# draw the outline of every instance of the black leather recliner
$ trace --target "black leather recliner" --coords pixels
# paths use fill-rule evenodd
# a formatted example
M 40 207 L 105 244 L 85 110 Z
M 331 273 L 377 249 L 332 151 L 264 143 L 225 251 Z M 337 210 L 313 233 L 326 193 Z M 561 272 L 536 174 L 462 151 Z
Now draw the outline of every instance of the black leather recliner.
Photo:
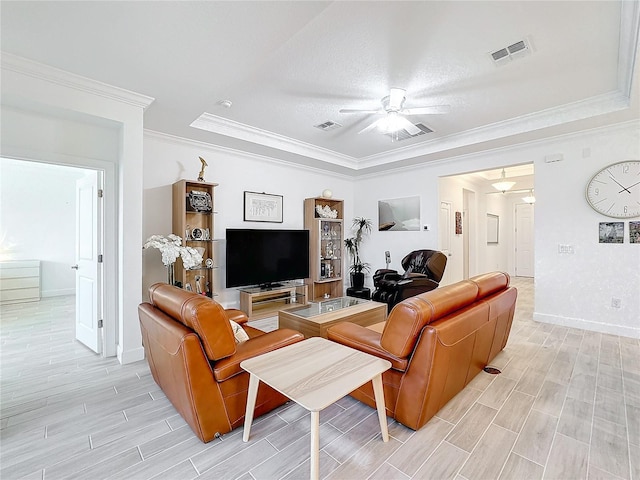
M 378 269 L 373 276 L 375 290 L 371 298 L 377 302 L 387 303 L 389 312 L 398 303 L 405 299 L 437 288 L 443 275 L 448 258 L 441 251 L 428 250 L 416 250 L 403 257 L 401 264 L 405 271 L 402 275 L 395 270 L 385 269 Z

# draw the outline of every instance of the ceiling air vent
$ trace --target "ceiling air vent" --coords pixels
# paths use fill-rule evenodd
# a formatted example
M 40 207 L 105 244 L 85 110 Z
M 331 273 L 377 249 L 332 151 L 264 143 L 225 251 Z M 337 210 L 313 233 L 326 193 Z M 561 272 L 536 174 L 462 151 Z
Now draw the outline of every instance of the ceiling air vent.
M 510 61 L 518 57 L 523 56 L 531 52 L 530 42 L 526 39 L 524 39 L 490 53 L 489 54 L 492 60 L 495 65 L 501 65 Z
M 342 125 L 338 123 L 331 121 L 327 121 L 321 124 L 315 125 L 313 126 L 324 131 L 327 131 L 337 129 L 342 127 Z
M 422 131 L 412 136 L 410 133 L 403 129 L 396 132 L 389 133 L 384 134 L 388 136 L 394 141 L 400 141 L 426 134 L 427 133 L 432 133 L 433 130 L 421 123 L 419 123 L 414 125 Z

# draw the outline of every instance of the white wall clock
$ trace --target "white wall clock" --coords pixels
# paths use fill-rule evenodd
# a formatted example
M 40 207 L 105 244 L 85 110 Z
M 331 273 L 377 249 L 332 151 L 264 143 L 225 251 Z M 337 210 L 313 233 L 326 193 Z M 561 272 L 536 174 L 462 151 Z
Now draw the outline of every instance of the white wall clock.
M 631 218 L 640 216 L 640 160 L 632 160 L 612 164 L 600 170 L 592 177 L 587 186 L 586 193 L 586 198 L 590 206 L 598 213 L 615 218 Z

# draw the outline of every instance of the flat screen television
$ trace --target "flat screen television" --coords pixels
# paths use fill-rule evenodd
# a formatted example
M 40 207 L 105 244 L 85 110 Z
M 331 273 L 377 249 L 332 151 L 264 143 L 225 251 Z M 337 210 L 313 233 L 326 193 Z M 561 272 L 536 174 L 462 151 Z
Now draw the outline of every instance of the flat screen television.
M 266 288 L 278 286 L 278 282 L 290 280 L 307 278 L 309 274 L 309 230 L 243 229 L 226 229 L 226 288 L 257 285 Z

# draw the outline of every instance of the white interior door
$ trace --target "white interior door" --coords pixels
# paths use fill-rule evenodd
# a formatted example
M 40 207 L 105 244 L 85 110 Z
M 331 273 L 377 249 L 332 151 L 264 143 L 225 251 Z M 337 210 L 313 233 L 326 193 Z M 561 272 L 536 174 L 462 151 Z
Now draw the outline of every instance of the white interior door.
M 440 202 L 439 218 L 439 222 L 438 226 L 439 230 L 439 248 L 447 257 L 448 262 L 447 266 L 449 266 L 449 262 L 451 259 L 452 240 L 453 232 L 451 221 L 452 221 L 452 207 L 451 202 Z M 445 267 L 445 271 L 443 277 L 440 282 L 441 285 L 445 285 L 449 283 L 450 269 Z
M 534 277 L 534 208 L 532 204 L 516 204 L 516 276 L 527 277 Z
M 76 265 L 72 268 L 76 268 L 76 339 L 97 353 L 101 353 L 102 348 L 100 319 L 102 311 L 101 300 L 102 295 L 101 264 L 98 257 L 101 247 L 102 230 L 101 213 L 101 204 L 99 196 L 99 171 L 88 171 L 85 177 L 76 182 Z

